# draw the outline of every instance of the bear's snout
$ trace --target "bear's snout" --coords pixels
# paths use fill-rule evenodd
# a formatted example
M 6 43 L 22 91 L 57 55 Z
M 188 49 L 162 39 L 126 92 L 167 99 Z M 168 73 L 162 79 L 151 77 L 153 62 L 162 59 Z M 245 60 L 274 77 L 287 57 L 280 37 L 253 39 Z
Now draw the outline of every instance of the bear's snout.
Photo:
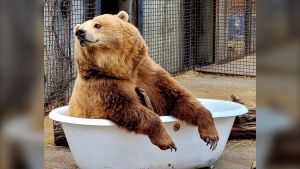
M 85 38 L 86 32 L 87 31 L 83 29 L 79 29 L 76 31 L 76 35 L 79 40 L 84 40 Z

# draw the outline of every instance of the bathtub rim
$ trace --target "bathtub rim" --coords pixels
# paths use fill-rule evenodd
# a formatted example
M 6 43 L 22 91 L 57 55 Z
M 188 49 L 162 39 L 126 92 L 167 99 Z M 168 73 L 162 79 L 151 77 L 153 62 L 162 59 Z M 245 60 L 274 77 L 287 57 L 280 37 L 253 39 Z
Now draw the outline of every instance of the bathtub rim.
M 67 112 L 68 106 L 62 106 L 64 107 L 60 107 L 53 110 L 49 113 L 49 118 L 53 120 L 65 123 L 82 125 L 99 126 L 116 126 L 114 125 L 116 124 L 109 120 L 105 119 L 91 119 L 85 118 L 71 117 L 66 115 L 62 115 L 61 111 L 62 112 Z M 227 102 L 234 105 L 239 107 L 240 108 L 228 111 L 211 112 L 214 119 L 215 118 L 230 117 L 244 114 L 248 112 L 248 109 L 243 105 L 233 102 L 221 100 L 213 99 L 208 99 L 196 98 L 199 102 L 204 101 L 210 101 L 210 100 L 214 101 L 218 101 Z M 178 121 L 179 120 L 171 116 L 160 116 L 160 118 L 163 123 L 174 122 Z

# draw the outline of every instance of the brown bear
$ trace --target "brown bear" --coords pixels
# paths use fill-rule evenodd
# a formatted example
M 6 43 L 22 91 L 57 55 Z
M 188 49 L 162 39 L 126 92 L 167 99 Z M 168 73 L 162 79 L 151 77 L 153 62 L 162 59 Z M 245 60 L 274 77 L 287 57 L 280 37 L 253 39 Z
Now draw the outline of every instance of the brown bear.
M 130 132 L 147 135 L 152 143 L 163 150 L 170 149 L 176 149 L 176 147 L 163 125 L 159 116 L 163 116 L 168 115 L 187 122 L 189 124 L 197 126 L 201 138 L 214 149 L 217 145 L 219 138 L 211 113 L 205 108 L 185 89 L 176 82 L 170 75 L 170 74 L 153 61 L 148 55 L 148 48 L 139 32 L 137 28 L 128 22 L 128 14 L 122 11 L 115 15 L 106 14 L 98 16 L 81 24 L 76 25 L 74 32 L 76 35 L 74 52 L 77 69 L 77 76 L 73 92 L 70 100 L 68 114 L 70 116 L 85 118 L 98 118 L 109 119 L 120 127 L 125 129 Z M 143 105 L 139 95 L 136 90 L 138 86 L 146 93 L 151 102 L 152 110 Z

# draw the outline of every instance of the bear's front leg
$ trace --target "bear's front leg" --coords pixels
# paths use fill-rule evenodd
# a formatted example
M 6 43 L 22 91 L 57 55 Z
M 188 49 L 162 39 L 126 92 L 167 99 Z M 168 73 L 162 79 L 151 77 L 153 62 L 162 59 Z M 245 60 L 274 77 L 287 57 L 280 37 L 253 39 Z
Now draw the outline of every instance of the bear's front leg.
M 171 115 L 190 124 L 198 126 L 198 130 L 200 135 L 200 138 L 206 142 L 206 143 L 211 145 L 210 149 L 214 150 L 216 147 L 219 140 L 219 138 L 218 133 L 215 127 L 213 119 L 210 111 L 208 110 L 203 106 L 195 99 L 188 95 L 182 95 L 175 100 L 174 99 L 173 109 L 172 107 Z
M 158 147 L 163 150 L 171 149 L 171 152 L 174 148 L 175 152 L 177 149 L 171 138 L 164 127 L 164 126 L 158 115 L 144 106 L 140 103 L 136 93 L 128 93 L 129 91 L 123 93 L 120 90 L 119 93 L 111 95 L 107 100 L 106 104 L 107 106 L 105 110 L 108 118 L 110 120 L 117 124 L 120 127 L 125 129 L 130 132 L 134 132 L 140 134 L 148 135 L 151 142 Z

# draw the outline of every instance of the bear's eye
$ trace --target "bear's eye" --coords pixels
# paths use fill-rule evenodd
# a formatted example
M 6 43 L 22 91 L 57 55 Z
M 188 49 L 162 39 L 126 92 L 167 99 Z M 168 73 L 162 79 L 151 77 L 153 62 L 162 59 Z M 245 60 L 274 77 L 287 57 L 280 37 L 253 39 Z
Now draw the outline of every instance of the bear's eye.
M 102 26 L 99 24 L 95 24 L 94 27 L 98 29 Z

